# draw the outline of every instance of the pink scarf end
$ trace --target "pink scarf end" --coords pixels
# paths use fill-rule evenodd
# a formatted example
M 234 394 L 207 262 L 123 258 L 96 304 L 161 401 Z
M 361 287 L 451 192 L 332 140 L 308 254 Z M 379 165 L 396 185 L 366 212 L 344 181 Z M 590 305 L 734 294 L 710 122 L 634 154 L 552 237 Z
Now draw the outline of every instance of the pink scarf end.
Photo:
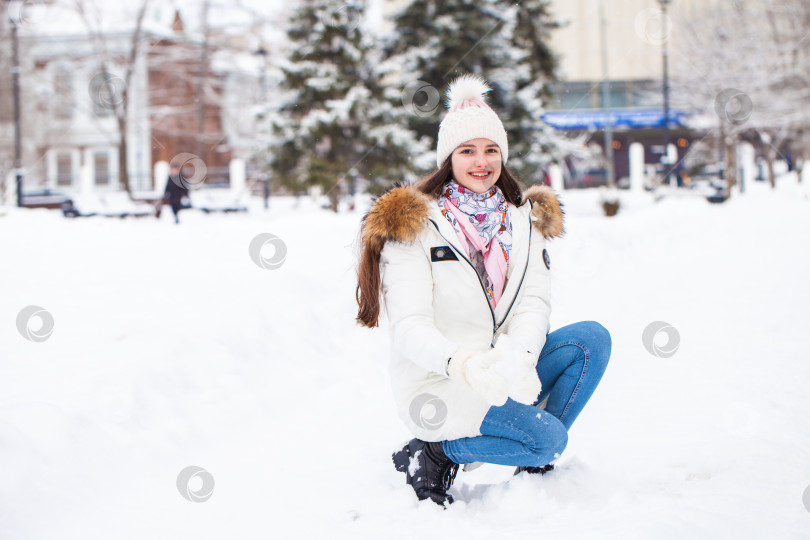
M 496 306 L 502 295 L 507 269 L 507 264 L 500 242 L 494 237 L 490 240 L 489 245 L 484 245 L 483 240 L 469 220 L 467 215 L 453 205 L 445 199 L 444 207 L 454 215 L 463 233 L 458 235 L 461 242 L 469 259 L 471 247 L 483 254 L 485 270 L 492 284 L 492 292 L 493 306 Z

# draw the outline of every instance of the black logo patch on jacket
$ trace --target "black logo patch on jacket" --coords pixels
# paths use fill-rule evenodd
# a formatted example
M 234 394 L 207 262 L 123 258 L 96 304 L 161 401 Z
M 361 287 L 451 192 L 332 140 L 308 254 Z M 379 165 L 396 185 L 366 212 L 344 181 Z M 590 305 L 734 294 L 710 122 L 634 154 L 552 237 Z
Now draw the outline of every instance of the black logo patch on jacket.
M 543 249 L 542 255 L 546 267 L 550 270 L 550 257 L 546 249 Z
M 439 246 L 437 247 L 431 247 L 431 262 L 448 261 L 458 261 L 457 257 L 450 246 Z

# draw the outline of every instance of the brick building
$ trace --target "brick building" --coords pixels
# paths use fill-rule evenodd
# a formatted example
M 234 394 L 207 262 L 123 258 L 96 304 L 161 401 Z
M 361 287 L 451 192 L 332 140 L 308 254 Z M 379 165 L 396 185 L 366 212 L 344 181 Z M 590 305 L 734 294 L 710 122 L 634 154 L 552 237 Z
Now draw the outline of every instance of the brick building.
M 153 25 L 143 31 L 138 56 L 133 65 L 129 87 L 125 88 L 125 75 L 133 32 L 108 32 L 98 36 L 82 33 L 50 35 L 41 31 L 20 33 L 21 99 L 24 192 L 29 193 L 47 189 L 71 195 L 122 190 L 118 161 L 122 147 L 119 127 L 114 110 L 126 90 L 130 102 L 125 124 L 127 167 L 130 188 L 133 193 L 146 194 L 164 189 L 169 162 L 179 154 L 192 154 L 200 158 L 207 168 L 206 184 L 229 184 L 235 152 L 231 142 L 233 135 L 225 131 L 226 88 L 233 88 L 233 74 L 213 69 L 215 55 L 203 42 L 186 34 L 179 16 L 175 13 L 173 23 L 162 29 Z M 5 180 L 3 199 L 9 204 L 13 188 L 13 121 L 11 91 L 11 59 L 8 33 L 5 28 L 1 35 L 0 78 L 0 181 Z

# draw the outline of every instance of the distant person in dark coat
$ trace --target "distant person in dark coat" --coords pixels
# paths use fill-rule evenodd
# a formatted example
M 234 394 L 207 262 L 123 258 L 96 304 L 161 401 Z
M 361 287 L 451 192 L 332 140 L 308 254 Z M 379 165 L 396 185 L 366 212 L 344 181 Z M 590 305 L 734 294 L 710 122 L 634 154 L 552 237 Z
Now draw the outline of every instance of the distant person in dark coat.
M 172 163 L 169 177 L 164 191 L 163 202 L 168 202 L 173 211 L 176 223 L 179 223 L 179 211 L 184 208 L 188 208 L 189 189 L 183 185 L 180 175 L 180 168 L 176 165 Z

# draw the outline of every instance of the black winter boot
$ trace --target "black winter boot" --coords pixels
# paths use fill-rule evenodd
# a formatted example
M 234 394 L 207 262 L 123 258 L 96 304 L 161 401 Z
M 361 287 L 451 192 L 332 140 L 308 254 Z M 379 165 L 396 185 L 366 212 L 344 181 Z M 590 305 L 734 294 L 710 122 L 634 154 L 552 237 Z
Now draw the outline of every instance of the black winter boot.
M 442 442 L 426 442 L 415 438 L 410 441 L 399 451 L 393 454 L 392 458 L 397 471 L 406 473 L 406 482 L 412 486 L 419 500 L 430 499 L 442 506 L 453 503 L 453 497 L 447 493 L 455 478 L 459 465 L 450 460 L 443 451 Z
M 538 474 L 542 475 L 547 473 L 554 469 L 554 465 L 548 464 L 542 467 L 517 467 L 515 471 L 514 476 L 522 472 L 526 472 L 530 474 Z

